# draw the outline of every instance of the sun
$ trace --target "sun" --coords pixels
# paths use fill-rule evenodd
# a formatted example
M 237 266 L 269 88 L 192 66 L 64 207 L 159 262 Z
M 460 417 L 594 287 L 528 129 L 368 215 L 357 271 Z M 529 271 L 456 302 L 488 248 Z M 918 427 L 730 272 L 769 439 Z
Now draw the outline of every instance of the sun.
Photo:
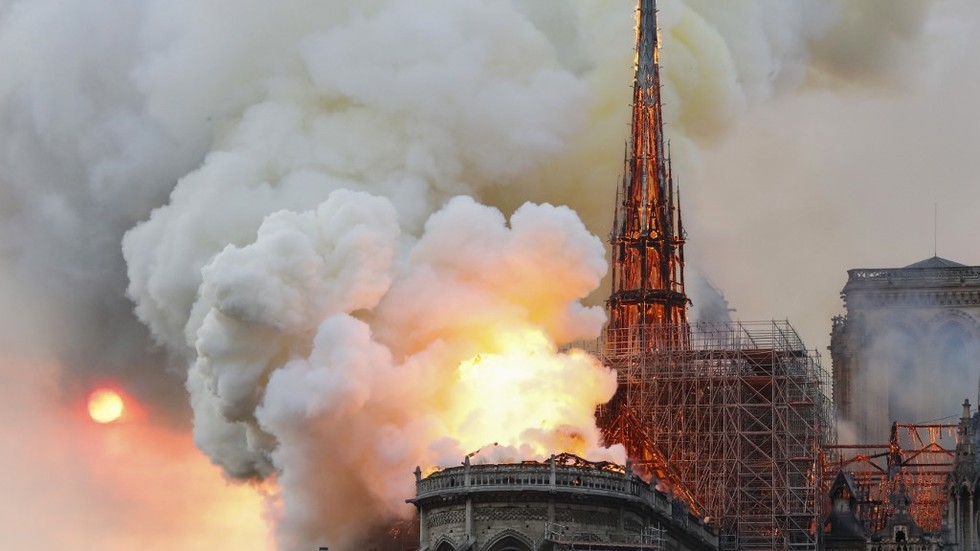
M 121 396 L 116 391 L 109 389 L 97 389 L 91 393 L 88 403 L 88 411 L 92 419 L 99 423 L 110 423 L 117 420 L 122 416 L 124 409 L 124 403 Z

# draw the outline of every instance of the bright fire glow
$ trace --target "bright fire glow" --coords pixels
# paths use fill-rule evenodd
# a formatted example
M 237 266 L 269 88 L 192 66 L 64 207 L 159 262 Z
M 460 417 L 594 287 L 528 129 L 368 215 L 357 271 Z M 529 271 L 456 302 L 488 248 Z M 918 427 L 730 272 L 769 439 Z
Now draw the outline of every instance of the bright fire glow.
M 598 447 L 599 435 L 594 426 L 593 409 L 610 398 L 615 389 L 615 375 L 600 366 L 589 354 L 575 350 L 568 353 L 559 353 L 548 339 L 538 331 L 530 330 L 498 335 L 499 353 L 484 353 L 462 363 L 459 368 L 459 387 L 457 413 L 465 413 L 456 426 L 460 429 L 457 436 L 463 444 L 476 448 L 496 444 L 523 458 L 544 458 L 552 453 L 569 452 L 585 456 Z
M 90 415 L 93 420 L 99 423 L 110 423 L 117 420 L 122 416 L 124 409 L 124 403 L 121 396 L 116 391 L 109 389 L 97 389 L 90 395 L 88 403 L 88 410 Z

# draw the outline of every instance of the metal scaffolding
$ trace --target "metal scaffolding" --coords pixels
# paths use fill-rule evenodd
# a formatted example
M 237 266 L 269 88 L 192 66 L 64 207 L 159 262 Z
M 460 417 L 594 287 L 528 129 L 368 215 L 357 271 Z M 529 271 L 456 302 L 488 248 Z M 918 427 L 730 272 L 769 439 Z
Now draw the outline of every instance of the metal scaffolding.
M 893 423 L 889 442 L 884 444 L 827 445 L 821 455 L 821 487 L 829 488 L 839 470 L 850 473 L 859 490 L 857 516 L 869 533 L 879 532 L 884 527 L 895 508 L 893 497 L 901 487 L 910 500 L 909 512 L 923 531 L 936 533 L 943 529 L 943 515 L 947 502 L 945 492 L 947 478 L 952 470 L 958 436 L 956 424 L 907 424 Z
M 690 502 L 693 509 L 721 530 L 721 549 L 816 550 L 816 530 L 821 504 L 817 459 L 822 445 L 835 440 L 831 403 L 826 394 L 830 377 L 821 369 L 817 352 L 806 350 L 799 336 L 786 321 L 763 322 L 696 323 L 673 326 L 637 326 L 626 329 L 609 329 L 598 348 L 604 364 L 617 370 L 620 388 L 613 400 L 598 413 L 608 443 L 623 443 L 635 465 Z M 684 339 L 660 338 L 656 335 L 685 335 Z
M 544 541 L 541 547 L 547 548 L 551 551 L 664 551 L 665 547 L 665 529 L 654 526 L 644 528 L 641 533 L 617 542 L 605 542 L 588 533 L 570 537 L 566 535 L 569 531 L 567 527 L 550 522 L 546 527 Z
M 577 534 L 570 536 L 568 527 L 553 523 L 545 525 L 545 534 L 542 548 L 546 547 L 551 551 L 660 551 L 664 549 L 664 529 L 654 526 L 648 526 L 640 533 L 616 542 L 603 541 L 590 533 Z
M 615 398 L 597 413 L 607 444 L 623 443 L 635 466 L 691 505 L 692 512 L 707 518 L 720 529 L 722 549 L 815 550 L 819 507 L 817 460 L 821 445 L 834 440 L 828 375 L 820 368 L 818 354 L 806 350 L 796 332 L 785 322 L 688 324 L 684 274 L 686 233 L 682 222 L 679 191 L 674 185 L 668 149 L 664 140 L 655 0 L 638 0 L 636 56 L 631 124 L 610 239 L 611 291 L 607 304 L 609 323 L 596 351 L 606 365 L 617 370 L 619 385 Z

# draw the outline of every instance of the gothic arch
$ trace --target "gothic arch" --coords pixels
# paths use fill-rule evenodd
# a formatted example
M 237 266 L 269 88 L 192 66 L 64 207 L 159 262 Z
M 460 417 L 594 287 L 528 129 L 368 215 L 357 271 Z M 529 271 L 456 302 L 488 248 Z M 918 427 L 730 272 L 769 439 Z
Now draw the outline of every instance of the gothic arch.
M 484 545 L 481 551 L 532 551 L 534 544 L 527 536 L 513 529 L 506 529 L 497 534 Z
M 934 316 L 930 322 L 929 341 L 939 350 L 949 337 L 956 337 L 960 339 L 967 345 L 976 348 L 980 343 L 980 325 L 969 313 L 957 311 L 948 311 Z
M 936 329 L 933 335 L 932 347 L 938 365 L 953 368 L 971 369 L 973 365 L 977 343 L 976 336 L 972 334 L 964 327 L 960 323 L 949 321 Z
M 934 400 L 942 404 L 943 410 L 934 412 L 936 418 L 948 415 L 956 415 L 964 398 L 969 398 L 973 401 L 980 378 L 980 324 L 975 317 L 968 312 L 951 309 L 935 315 L 930 319 L 928 341 L 925 347 L 927 364 L 931 366 L 934 372 L 931 382 L 934 388 L 923 389 L 935 397 Z
M 957 483 L 952 492 L 951 499 L 953 527 L 952 527 L 954 540 L 959 544 L 961 549 L 974 549 L 976 530 L 976 503 L 971 481 L 965 479 Z
M 949 481 L 946 487 L 946 496 L 951 500 L 956 500 L 964 496 L 971 495 L 975 493 L 977 481 L 969 478 L 957 477 Z
M 960 338 L 964 341 L 976 341 L 978 336 L 976 328 L 972 327 L 963 320 L 956 317 L 948 316 L 939 317 L 930 325 L 929 340 L 934 344 L 942 344 L 945 339 L 951 336 L 955 336 Z
M 929 323 L 929 333 L 928 337 L 931 347 L 937 354 L 937 359 L 942 359 L 941 354 L 948 346 L 949 340 L 954 339 L 961 341 L 962 345 L 975 352 L 980 344 L 980 324 L 969 314 L 965 312 L 952 310 L 933 316 Z
M 980 320 L 975 316 L 968 312 L 961 309 L 944 309 L 931 317 L 928 321 L 928 326 L 930 330 L 930 334 L 934 334 L 937 330 L 949 323 L 953 323 L 961 325 L 963 330 L 977 337 L 980 337 Z
M 436 541 L 434 548 L 436 551 L 455 551 L 455 546 L 448 538 L 444 537 Z

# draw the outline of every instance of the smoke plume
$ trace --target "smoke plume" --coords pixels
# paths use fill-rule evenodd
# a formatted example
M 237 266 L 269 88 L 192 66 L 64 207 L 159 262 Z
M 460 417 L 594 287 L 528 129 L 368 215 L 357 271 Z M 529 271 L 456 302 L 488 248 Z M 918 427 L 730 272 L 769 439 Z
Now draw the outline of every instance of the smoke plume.
M 0 3 L 0 136 L 0 253 L 5 261 L 0 286 L 5 305 L 26 305 L 30 315 L 4 314 L 11 354 L 58 356 L 66 390 L 77 392 L 104 378 L 118 380 L 159 414 L 179 419 L 190 396 L 196 444 L 235 479 L 276 477 L 282 489 L 276 514 L 282 549 L 324 544 L 348 549 L 373 512 L 399 513 L 415 465 L 442 466 L 493 442 L 514 455 L 539 456 L 558 450 L 614 454 L 598 450 L 592 410 L 611 396 L 615 378 L 588 356 L 556 352 L 561 344 L 597 335 L 604 315 L 580 302 L 598 286 L 606 270 L 601 241 L 609 223 L 628 116 L 633 1 L 582 0 L 549 6 L 530 0 L 310 1 L 284 2 L 33 0 Z M 921 2 L 888 2 L 886 18 L 852 2 L 760 0 L 743 4 L 676 0 L 662 4 L 665 109 L 678 173 L 696 166 L 696 142 L 717 138 L 748 107 L 804 86 L 884 85 L 903 76 L 896 59 L 910 53 L 927 7 Z M 872 37 L 882 42 L 865 56 L 843 55 L 837 45 Z
M 281 529 L 283 547 L 309 546 L 319 534 L 341 548 L 354 548 L 362 526 L 400 511 L 400 496 L 412 495 L 412 466 L 452 465 L 469 452 L 494 442 L 520 451 L 520 457 L 543 457 L 557 449 L 621 460 L 622 451 L 600 451 L 592 411 L 615 392 L 615 377 L 582 352 L 558 353 L 556 344 L 596 335 L 605 319 L 601 311 L 575 302 L 596 286 L 605 272 L 603 246 L 566 207 L 525 205 L 506 222 L 499 211 L 460 197 L 430 217 L 419 239 L 404 246 L 391 201 L 361 192 L 336 190 L 313 212 L 272 214 L 261 224 L 255 241 L 243 247 L 226 246 L 204 269 L 200 304 L 191 309 L 206 312 L 186 330 L 196 338 L 196 360 L 188 377 L 196 416 L 195 441 L 234 477 L 265 477 L 276 471 L 282 488 Z
M 949 312 L 935 313 L 931 316 L 913 315 L 903 318 L 891 312 L 864 314 L 860 326 L 866 335 L 867 347 L 856 357 L 857 368 L 853 374 L 852 389 L 853 416 L 863 441 L 882 441 L 888 436 L 891 422 L 908 423 L 955 423 L 959 417 L 958 407 L 965 398 L 974 401 L 978 380 L 976 365 L 972 360 L 980 351 L 970 317 Z

